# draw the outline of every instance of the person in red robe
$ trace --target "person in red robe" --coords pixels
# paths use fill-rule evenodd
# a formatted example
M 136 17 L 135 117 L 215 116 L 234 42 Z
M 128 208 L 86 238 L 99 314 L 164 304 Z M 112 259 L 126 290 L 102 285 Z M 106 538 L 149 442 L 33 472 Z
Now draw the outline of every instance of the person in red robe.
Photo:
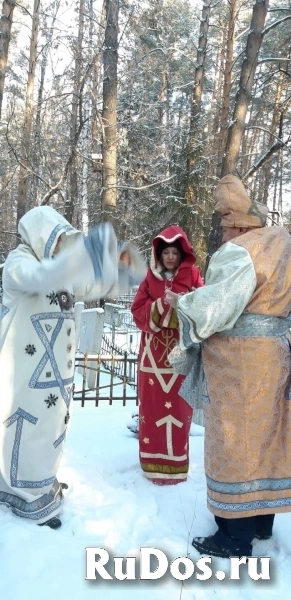
M 168 288 L 179 294 L 183 294 L 202 286 L 203 282 L 198 268 L 194 266 L 196 259 L 191 245 L 185 232 L 178 226 L 173 225 L 165 229 L 153 239 L 150 265 L 146 277 L 139 287 L 131 308 L 136 325 L 142 332 L 139 354 L 138 388 L 139 402 L 139 447 L 140 463 L 146 477 L 156 484 L 175 484 L 186 480 L 189 466 L 189 434 L 192 418 L 192 409 L 178 393 L 184 377 L 176 374 L 168 361 L 168 355 L 179 340 L 178 320 L 176 313 L 165 300 L 165 294 Z

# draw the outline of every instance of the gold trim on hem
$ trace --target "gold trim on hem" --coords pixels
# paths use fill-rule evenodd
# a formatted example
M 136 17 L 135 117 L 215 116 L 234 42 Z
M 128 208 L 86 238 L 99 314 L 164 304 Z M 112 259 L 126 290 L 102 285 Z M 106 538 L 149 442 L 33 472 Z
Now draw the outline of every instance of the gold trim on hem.
M 141 463 L 141 467 L 143 471 L 147 472 L 168 473 L 172 474 L 181 473 L 187 473 L 189 468 L 189 465 L 183 465 L 179 467 L 168 465 L 164 465 L 149 463 Z

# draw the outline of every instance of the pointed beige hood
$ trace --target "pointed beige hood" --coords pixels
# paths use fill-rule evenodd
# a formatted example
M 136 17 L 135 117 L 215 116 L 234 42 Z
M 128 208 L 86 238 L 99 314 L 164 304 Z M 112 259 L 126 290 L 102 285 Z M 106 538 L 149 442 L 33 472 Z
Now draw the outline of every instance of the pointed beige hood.
M 232 175 L 226 175 L 218 183 L 214 193 L 214 198 L 216 202 L 214 209 L 222 215 L 221 224 L 224 227 L 244 227 L 249 228 L 265 226 L 268 212 L 268 207 L 260 203 L 251 201 L 242 182 L 236 177 Z

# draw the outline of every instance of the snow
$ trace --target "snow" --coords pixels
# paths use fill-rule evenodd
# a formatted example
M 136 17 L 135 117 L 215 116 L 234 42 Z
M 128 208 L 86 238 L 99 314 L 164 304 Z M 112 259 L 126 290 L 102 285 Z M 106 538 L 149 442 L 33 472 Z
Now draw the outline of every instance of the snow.
M 183 582 L 174 579 L 169 572 L 161 579 L 154 581 L 139 580 L 139 560 L 136 565 L 136 581 L 103 580 L 97 575 L 97 581 L 86 581 L 86 547 L 106 548 L 111 557 L 139 556 L 140 548 L 150 547 L 162 550 L 170 562 L 176 558 L 189 556 L 195 563 L 200 557 L 191 545 L 192 536 L 207 535 L 215 531 L 214 521 L 206 506 L 206 490 L 203 463 L 203 428 L 193 425 L 190 440 L 190 470 L 187 482 L 172 486 L 156 486 L 145 478 L 139 466 L 137 437 L 125 427 L 136 404 L 130 399 L 124 408 L 121 401 L 113 401 L 113 405 L 102 399 L 98 408 L 90 401 L 82 408 L 79 401 L 74 401 L 74 409 L 61 466 L 58 474 L 59 480 L 68 483 L 62 514 L 62 527 L 56 531 L 27 522 L 4 511 L 0 511 L 0 596 L 1 600 L 22 600 L 30 597 L 48 600 L 59 597 L 63 600 L 176 600 L 272 600 L 288 597 L 291 580 L 291 514 L 276 515 L 274 537 L 269 541 L 256 543 L 254 555 L 271 557 L 271 581 L 254 581 L 247 575 L 247 566 L 243 566 L 241 581 L 229 580 L 230 560 L 212 558 L 212 570 L 222 569 L 227 574 L 223 582 L 213 577 L 207 581 L 198 581 L 194 576 Z

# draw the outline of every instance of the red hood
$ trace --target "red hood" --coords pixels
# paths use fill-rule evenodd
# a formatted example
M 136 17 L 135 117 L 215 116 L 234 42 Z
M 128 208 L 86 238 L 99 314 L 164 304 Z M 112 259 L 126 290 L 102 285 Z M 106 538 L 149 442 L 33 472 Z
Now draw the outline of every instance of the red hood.
M 156 252 L 160 239 L 169 243 L 179 240 L 179 241 L 186 256 L 185 257 L 180 266 L 180 268 L 185 265 L 186 266 L 190 266 L 194 264 L 196 260 L 194 253 L 193 248 L 190 243 L 186 234 L 181 227 L 174 225 L 168 227 L 159 233 L 154 239 L 152 245 L 152 252 L 150 264 L 150 267 L 153 272 L 155 271 L 158 264 Z

